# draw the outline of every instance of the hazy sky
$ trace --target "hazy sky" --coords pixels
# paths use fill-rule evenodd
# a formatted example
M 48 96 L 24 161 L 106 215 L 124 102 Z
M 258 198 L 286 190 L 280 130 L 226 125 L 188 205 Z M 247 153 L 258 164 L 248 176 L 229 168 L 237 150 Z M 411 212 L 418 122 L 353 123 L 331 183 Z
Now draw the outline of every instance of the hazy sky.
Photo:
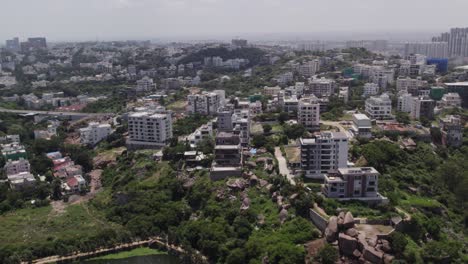
M 0 41 L 15 36 L 22 38 L 30 36 L 45 36 L 51 40 L 71 40 L 152 39 L 164 37 L 184 37 L 201 38 L 211 36 L 243 36 L 255 33 L 300 33 L 323 32 L 386 32 L 417 31 L 434 32 L 445 31 L 452 27 L 468 27 L 468 0 L 0 0 Z

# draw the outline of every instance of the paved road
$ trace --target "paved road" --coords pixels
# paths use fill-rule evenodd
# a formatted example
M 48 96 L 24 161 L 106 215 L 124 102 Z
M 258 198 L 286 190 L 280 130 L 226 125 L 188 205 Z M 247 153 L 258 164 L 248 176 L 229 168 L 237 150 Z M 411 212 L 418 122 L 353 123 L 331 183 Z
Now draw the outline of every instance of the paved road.
M 287 163 L 285 158 L 283 156 L 280 147 L 276 147 L 275 150 L 275 156 L 278 161 L 279 170 L 280 174 L 285 175 L 286 177 L 292 185 L 295 185 L 296 183 L 294 179 L 295 177 L 295 175 L 291 174 L 287 166 Z
M 44 115 L 68 116 L 86 117 L 87 116 L 94 117 L 98 117 L 110 115 L 114 114 L 112 113 L 90 113 L 74 112 L 70 112 L 50 111 L 30 110 L 22 110 L 10 109 L 0 108 L 0 112 L 9 113 L 24 114 L 28 114 L 32 113 Z

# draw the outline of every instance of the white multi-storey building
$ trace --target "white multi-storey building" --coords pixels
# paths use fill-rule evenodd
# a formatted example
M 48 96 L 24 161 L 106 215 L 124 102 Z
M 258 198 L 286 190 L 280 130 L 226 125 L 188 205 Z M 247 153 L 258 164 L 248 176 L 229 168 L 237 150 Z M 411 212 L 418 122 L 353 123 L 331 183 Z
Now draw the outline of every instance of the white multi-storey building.
M 112 133 L 111 125 L 109 124 L 100 124 L 96 122 L 92 122 L 88 124 L 88 127 L 82 128 L 78 131 L 80 131 L 80 140 L 82 144 L 85 144 L 94 145 L 104 139 Z
M 23 158 L 19 158 L 18 160 L 8 160 L 5 164 L 4 168 L 6 175 L 11 175 L 18 174 L 24 172 L 30 172 L 30 164 L 28 160 Z
M 366 83 L 363 88 L 363 92 L 362 97 L 366 98 L 367 97 L 374 95 L 377 95 L 379 91 L 379 87 L 378 84 L 372 83 Z
M 165 146 L 167 142 L 173 137 L 172 128 L 172 118 L 170 112 L 160 111 L 146 111 L 144 112 L 133 112 L 128 114 L 128 131 L 129 135 L 127 141 L 127 146 L 131 148 L 157 148 Z
M 218 90 L 218 92 L 214 91 L 215 92 L 204 92 L 201 94 L 196 94 L 188 95 L 187 98 L 188 103 L 187 104 L 187 112 L 190 114 L 196 114 L 196 113 L 204 115 L 215 115 L 225 102 L 224 91 Z
M 243 146 L 247 146 L 249 144 L 250 138 L 250 111 L 247 109 L 235 109 L 233 114 L 231 118 L 233 131 L 235 134 L 239 135 L 240 140 L 240 144 Z
M 156 84 L 152 81 L 154 80 L 146 76 L 141 79 L 142 80 L 137 80 L 137 84 L 136 89 L 137 92 L 142 92 L 151 91 L 156 89 Z
M 323 179 L 325 174 L 332 172 L 336 172 L 339 168 L 347 168 L 348 150 L 349 148 L 346 134 L 339 132 L 323 132 L 311 138 L 300 138 L 301 150 L 301 168 L 305 174 L 306 178 Z
M 298 70 L 299 74 L 300 74 L 306 77 L 310 77 L 316 74 L 316 73 L 319 69 L 320 62 L 318 62 L 320 61 L 316 59 L 314 60 L 313 60 L 305 62 L 301 65 L 299 65 Z
M 298 106 L 297 107 L 298 123 L 304 126 L 307 130 L 311 131 L 315 131 L 320 129 L 320 105 L 316 97 L 307 97 L 299 100 Z
M 415 79 L 412 79 L 408 77 L 403 78 L 399 77 L 396 82 L 396 85 L 397 91 L 407 91 L 412 94 L 416 92 L 422 87 L 426 86 L 428 81 L 424 81 L 419 78 Z
M 371 120 L 364 114 L 354 114 L 353 117 L 353 124 L 351 128 L 351 129 L 356 136 L 362 138 L 371 138 L 372 136 L 371 128 L 372 128 Z
M 263 94 L 266 96 L 270 96 L 274 97 L 278 95 L 280 93 L 281 89 L 282 88 L 278 86 L 272 87 L 265 86 L 263 90 Z
M 392 107 L 391 100 L 387 93 L 385 93 L 380 96 L 376 97 L 373 96 L 369 98 L 365 101 L 365 110 L 371 119 L 383 119 L 392 118 L 391 113 Z
M 461 107 L 462 100 L 461 99 L 460 95 L 457 93 L 446 93 L 448 94 L 444 94 L 440 102 L 439 103 L 440 106 L 446 108 L 457 108 Z
M 404 92 L 399 94 L 397 105 L 397 111 L 402 112 L 410 113 L 412 108 L 413 98 L 413 96 L 407 92 Z

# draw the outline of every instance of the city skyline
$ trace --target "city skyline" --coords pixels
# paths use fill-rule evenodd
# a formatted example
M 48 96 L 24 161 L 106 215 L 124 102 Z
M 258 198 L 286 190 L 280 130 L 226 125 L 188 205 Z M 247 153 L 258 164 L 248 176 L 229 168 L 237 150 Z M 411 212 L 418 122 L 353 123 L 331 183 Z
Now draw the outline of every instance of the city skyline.
M 6 11 L 0 18 L 0 23 L 7 26 L 0 31 L 0 41 L 17 36 L 21 38 L 44 36 L 53 41 L 71 41 L 145 39 L 226 39 L 235 36 L 264 39 L 284 39 L 288 38 L 333 40 L 338 39 L 370 38 L 424 40 L 429 40 L 430 36 L 452 27 L 467 27 L 464 11 L 468 9 L 468 1 L 454 0 L 448 1 L 425 0 L 405 1 L 401 0 L 391 1 L 386 0 L 378 1 L 365 0 L 359 1 L 348 1 L 334 0 L 325 2 L 297 0 L 253 1 L 197 0 L 191 1 L 181 0 L 177 1 L 159 0 L 131 0 L 69 1 L 45 0 L 40 2 L 27 0 L 1 3 Z M 429 14 L 438 14 L 437 19 Z

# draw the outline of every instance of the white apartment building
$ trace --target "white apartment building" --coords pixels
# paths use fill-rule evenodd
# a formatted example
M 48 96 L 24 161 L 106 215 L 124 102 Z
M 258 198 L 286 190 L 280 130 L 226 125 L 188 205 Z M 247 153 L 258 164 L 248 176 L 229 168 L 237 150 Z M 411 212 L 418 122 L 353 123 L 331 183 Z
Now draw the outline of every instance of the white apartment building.
M 298 103 L 297 110 L 298 119 L 298 123 L 304 126 L 307 130 L 312 131 L 316 131 L 320 129 L 320 105 L 316 97 L 307 97 L 305 98 L 301 98 Z
M 149 112 L 133 112 L 128 114 L 128 131 L 129 135 L 127 141 L 127 145 L 131 148 L 157 148 L 165 146 L 168 141 L 172 138 L 172 118 L 170 112 L 156 111 L 151 111 Z
M 239 135 L 240 140 L 240 144 L 243 146 L 247 146 L 249 144 L 250 138 L 250 113 L 248 109 L 235 109 L 233 114 L 231 118 L 232 122 L 233 133 Z
M 366 83 L 363 88 L 363 92 L 362 97 L 366 98 L 367 97 L 374 95 L 377 95 L 379 91 L 379 87 L 378 84 L 372 83 Z
M 461 106 L 462 101 L 460 95 L 457 93 L 447 93 L 446 95 L 445 93 L 439 103 L 440 106 L 444 108 L 460 108 Z
M 261 101 L 256 101 L 252 103 L 249 103 L 249 107 L 250 115 L 253 116 L 257 115 L 262 114 L 262 105 Z
M 203 125 L 190 135 L 187 138 L 188 141 L 191 147 L 194 148 L 203 140 L 207 138 L 209 138 L 213 136 L 213 127 L 212 122 L 208 122 L 208 123 Z
M 224 104 L 225 102 L 224 91 L 218 89 L 218 92 L 204 92 L 200 94 L 196 94 L 188 95 L 187 98 L 188 103 L 187 104 L 187 112 L 190 114 L 196 114 L 196 113 L 204 115 L 215 115 Z
M 422 117 L 424 117 L 428 119 L 433 119 L 434 117 L 434 109 L 436 104 L 435 101 L 427 97 L 413 97 L 412 108 L 411 107 L 410 117 L 414 119 L 419 119 Z
M 18 174 L 24 172 L 30 172 L 30 164 L 28 160 L 23 158 L 19 158 L 18 160 L 8 160 L 5 164 L 4 168 L 6 175 L 11 175 Z
M 137 84 L 136 89 L 137 92 L 144 92 L 154 90 L 156 89 L 156 84 L 152 81 L 154 80 L 146 76 L 141 79 L 142 80 L 137 80 Z
M 351 129 L 356 136 L 362 138 L 371 138 L 372 134 L 371 130 L 372 126 L 370 118 L 368 117 L 364 114 L 353 114 L 353 124 L 351 128 Z
M 80 140 L 82 144 L 85 144 L 94 145 L 104 139 L 112 133 L 111 125 L 109 124 L 100 124 L 96 122 L 92 122 L 88 124 L 88 127 L 80 129 Z
M 369 98 L 365 101 L 365 110 L 371 119 L 387 119 L 392 117 L 391 113 L 392 107 L 391 98 L 385 93 L 380 96 L 373 96 Z
M 349 148 L 346 134 L 339 132 L 334 132 L 326 131 L 328 132 L 323 132 L 311 138 L 300 138 L 301 152 L 301 168 L 305 174 L 305 177 L 316 179 L 324 179 L 324 175 L 331 172 L 335 172 L 340 168 L 347 168 L 348 150 Z
M 303 82 L 296 82 L 294 88 L 295 91 L 297 96 L 302 96 L 304 92 L 305 88 L 305 83 Z
M 407 92 L 404 92 L 399 94 L 397 105 L 397 111 L 402 112 L 410 113 L 412 108 L 413 98 L 413 96 Z
M 318 79 L 314 79 L 310 81 L 309 86 L 308 92 L 305 93 L 308 94 L 312 94 L 318 97 L 328 97 L 335 93 L 336 84 L 334 80 L 330 79 L 322 78 Z
M 319 60 L 315 59 L 315 60 L 308 61 L 303 63 L 303 64 L 298 66 L 298 73 L 306 77 L 310 77 L 314 75 L 319 71 L 319 67 L 320 63 Z

